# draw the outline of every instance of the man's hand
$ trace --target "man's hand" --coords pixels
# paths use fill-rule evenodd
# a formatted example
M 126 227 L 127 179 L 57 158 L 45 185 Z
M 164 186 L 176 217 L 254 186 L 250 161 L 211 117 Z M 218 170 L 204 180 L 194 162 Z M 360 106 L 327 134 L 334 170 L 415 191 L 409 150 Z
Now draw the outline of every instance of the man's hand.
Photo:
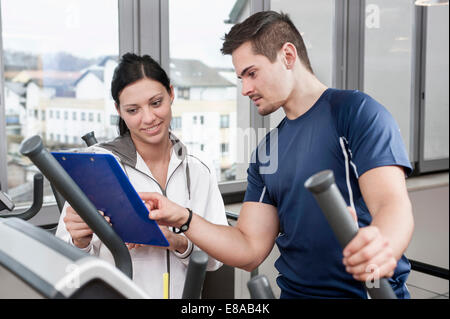
M 344 249 L 343 253 L 344 257 L 343 262 L 346 267 L 346 271 L 353 275 L 356 280 L 363 281 L 378 279 L 385 277 L 392 277 L 397 264 L 393 251 L 388 240 L 384 237 L 376 226 L 368 226 L 360 229 L 357 234 Z M 356 212 L 351 208 L 349 210 L 356 222 Z
M 147 208 L 149 208 L 149 218 L 158 222 L 159 225 L 166 226 L 170 226 L 174 227 L 179 228 L 188 220 L 189 215 L 189 211 L 185 208 L 171 201 L 164 196 L 158 193 L 146 193 L 138 193 L 141 198 L 146 204 Z

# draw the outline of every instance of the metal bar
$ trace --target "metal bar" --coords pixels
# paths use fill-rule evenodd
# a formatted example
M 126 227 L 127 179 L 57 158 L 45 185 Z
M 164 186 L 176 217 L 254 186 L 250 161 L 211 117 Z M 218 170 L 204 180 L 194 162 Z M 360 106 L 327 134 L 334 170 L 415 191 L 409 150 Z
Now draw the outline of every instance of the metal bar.
M 29 157 L 32 162 L 39 168 L 42 173 L 56 188 L 67 201 L 107 247 L 113 255 L 115 262 L 117 268 L 130 278 L 132 278 L 132 264 L 130 255 L 128 249 L 120 238 L 113 229 L 99 213 L 96 208 L 83 192 L 57 161 L 44 147 L 40 136 L 36 135 L 25 140 L 20 147 L 20 153 L 25 156 Z
M 4 76 L 3 72 L 4 68 L 3 56 L 2 33 L 2 25 L 1 2 L 0 5 L 0 152 L 1 156 L 0 165 L 0 190 L 7 192 L 8 190 L 7 167 L 7 140 L 6 125 L 5 108 L 4 89 L 3 85 L 4 81 Z
M 333 171 L 329 170 L 325 170 L 310 177 L 305 183 L 305 188 L 312 192 L 326 218 L 337 238 L 340 244 L 343 248 L 355 237 L 358 231 L 358 227 L 348 211 L 346 203 L 335 183 Z M 398 299 L 389 283 L 387 278 L 381 278 L 375 282 L 374 287 L 366 287 L 372 299 Z
M 206 269 L 208 260 L 208 256 L 205 252 L 201 251 L 194 251 L 191 256 L 189 262 L 183 291 L 182 296 L 183 299 L 200 299 L 204 281 L 206 273 Z
M 410 265 L 411 263 L 411 268 L 412 270 L 424 273 L 430 275 L 448 280 L 449 280 L 449 269 L 447 269 L 439 267 L 425 263 L 410 259 L 409 258 Z

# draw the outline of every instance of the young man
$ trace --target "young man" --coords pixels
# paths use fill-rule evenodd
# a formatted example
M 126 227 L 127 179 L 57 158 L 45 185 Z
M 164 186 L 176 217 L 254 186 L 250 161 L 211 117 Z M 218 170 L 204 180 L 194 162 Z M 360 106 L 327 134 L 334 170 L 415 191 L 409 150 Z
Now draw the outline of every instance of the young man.
M 375 276 L 388 278 L 398 298 L 408 298 L 409 294 L 405 285 L 410 269 L 408 260 L 402 255 L 409 243 L 413 229 L 412 211 L 405 183 L 405 174 L 411 173 L 411 167 L 396 123 L 384 107 L 362 92 L 340 90 L 327 88 L 314 76 L 302 38 L 287 15 L 269 11 L 255 14 L 240 24 L 235 25 L 225 37 L 222 53 L 231 54 L 237 76 L 242 80 L 242 94 L 252 99 L 260 114 L 267 115 L 282 107 L 287 115 L 274 131 L 266 136 L 255 151 L 248 170 L 248 187 L 236 227 L 214 225 L 156 193 L 145 193 L 140 196 L 149 203 L 152 209 L 149 216 L 160 224 L 186 229 L 185 234 L 190 240 L 210 255 L 226 264 L 250 271 L 262 263 L 276 242 L 281 255 L 274 265 L 281 274 L 276 278 L 283 298 L 367 298 L 364 283 Z M 338 186 L 360 226 L 357 236 L 342 250 L 324 216 L 313 197 L 303 186 L 307 178 L 324 169 L 333 169 Z M 265 170 L 267 161 L 259 158 L 270 148 L 269 158 L 275 170 Z

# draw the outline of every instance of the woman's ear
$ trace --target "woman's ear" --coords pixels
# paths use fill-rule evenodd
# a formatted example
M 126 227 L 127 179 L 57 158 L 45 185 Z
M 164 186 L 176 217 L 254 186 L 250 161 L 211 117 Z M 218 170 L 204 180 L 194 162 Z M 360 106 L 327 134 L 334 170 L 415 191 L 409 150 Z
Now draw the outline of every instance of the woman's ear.
M 120 116 L 120 108 L 117 103 L 114 103 L 115 105 L 116 110 L 119 116 Z
M 171 106 L 174 100 L 174 89 L 173 85 L 170 85 L 170 102 Z

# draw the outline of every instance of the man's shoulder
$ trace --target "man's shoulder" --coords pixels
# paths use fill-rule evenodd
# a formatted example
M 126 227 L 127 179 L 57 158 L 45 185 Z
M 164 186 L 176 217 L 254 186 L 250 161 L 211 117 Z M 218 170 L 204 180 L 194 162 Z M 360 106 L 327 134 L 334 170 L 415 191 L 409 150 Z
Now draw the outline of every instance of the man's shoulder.
M 358 90 L 349 90 L 333 89 L 330 95 L 329 101 L 333 108 L 338 109 L 336 110 L 352 107 L 357 107 L 363 104 L 368 101 L 370 102 L 374 101 L 369 95 L 365 93 Z

